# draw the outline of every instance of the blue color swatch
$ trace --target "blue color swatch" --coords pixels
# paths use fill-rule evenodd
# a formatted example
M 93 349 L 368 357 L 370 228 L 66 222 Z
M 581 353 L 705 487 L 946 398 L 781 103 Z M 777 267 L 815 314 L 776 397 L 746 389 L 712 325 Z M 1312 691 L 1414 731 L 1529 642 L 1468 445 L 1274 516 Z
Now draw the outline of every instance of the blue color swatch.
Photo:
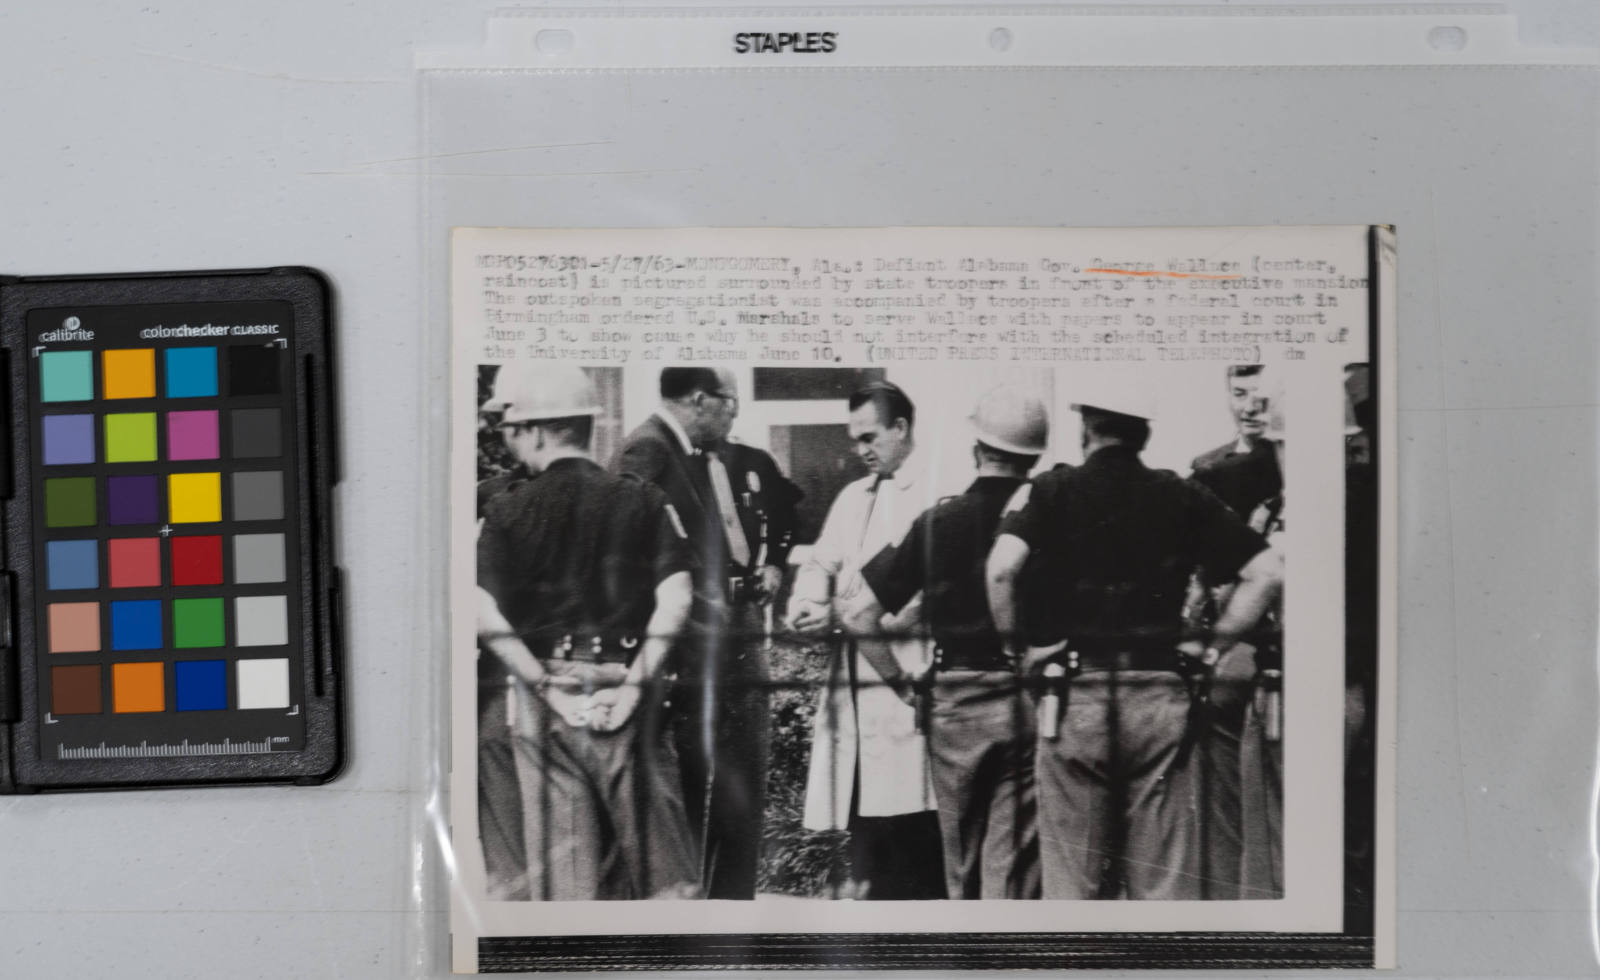
M 163 646 L 162 635 L 161 600 L 156 600 L 111 601 L 111 644 L 113 650 L 141 650 L 158 649 Z
M 195 348 L 172 348 L 165 351 L 166 396 L 170 398 L 213 397 L 218 395 L 217 349 L 213 347 Z
M 176 691 L 176 707 L 177 711 L 220 710 L 226 708 L 226 663 L 220 660 L 180 661 L 174 664 Z
M 94 463 L 95 456 L 94 416 L 89 414 L 70 414 L 66 415 L 47 415 L 42 418 L 43 453 L 43 465 L 68 465 Z
M 98 573 L 97 542 L 93 540 L 58 540 L 47 542 L 47 586 L 49 590 L 93 589 L 99 586 Z

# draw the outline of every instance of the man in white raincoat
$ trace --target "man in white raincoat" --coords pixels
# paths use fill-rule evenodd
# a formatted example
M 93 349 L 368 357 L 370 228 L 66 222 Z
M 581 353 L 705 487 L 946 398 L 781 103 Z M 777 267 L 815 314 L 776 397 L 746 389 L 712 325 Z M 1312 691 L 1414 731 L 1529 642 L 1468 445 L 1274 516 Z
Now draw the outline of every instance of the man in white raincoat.
M 931 651 L 920 622 L 920 597 L 883 622 L 884 637 L 832 642 L 829 682 L 821 693 L 815 719 L 803 825 L 812 830 L 848 829 L 851 833 L 852 894 L 872 899 L 941 899 L 946 897 L 941 845 L 925 737 L 918 732 L 909 692 L 886 685 L 874 663 L 893 657 L 904 674 L 919 675 L 927 668 Z M 856 451 L 872 474 L 845 487 L 833 503 L 819 538 L 797 576 L 789 608 L 789 623 L 801 635 L 836 637 L 832 600 L 846 600 L 864 587 L 859 568 L 886 546 L 898 544 L 916 517 L 938 501 L 931 480 L 915 450 L 913 404 L 901 389 L 889 382 L 874 382 L 849 398 L 849 432 Z

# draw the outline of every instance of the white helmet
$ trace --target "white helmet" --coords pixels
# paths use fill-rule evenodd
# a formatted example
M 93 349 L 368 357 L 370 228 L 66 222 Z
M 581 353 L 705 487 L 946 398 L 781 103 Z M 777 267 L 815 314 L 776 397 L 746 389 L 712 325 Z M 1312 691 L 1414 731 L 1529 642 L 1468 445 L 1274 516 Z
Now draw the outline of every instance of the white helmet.
M 1001 385 L 992 389 L 980 398 L 969 418 L 974 428 L 977 441 L 992 448 L 1017 455 L 1036 456 L 1042 454 L 1048 446 L 1049 422 L 1047 409 L 1039 398 L 1026 394 L 1011 386 Z
M 558 418 L 599 415 L 603 410 L 593 385 L 583 370 L 575 365 L 531 362 L 518 362 L 501 367 L 495 378 L 492 393 L 483 406 L 484 412 L 503 412 L 502 424 L 540 421 Z
M 1071 406 L 1075 411 L 1088 407 L 1154 422 L 1158 415 L 1156 393 L 1148 387 L 1150 381 L 1128 374 L 1098 373 L 1074 389 Z

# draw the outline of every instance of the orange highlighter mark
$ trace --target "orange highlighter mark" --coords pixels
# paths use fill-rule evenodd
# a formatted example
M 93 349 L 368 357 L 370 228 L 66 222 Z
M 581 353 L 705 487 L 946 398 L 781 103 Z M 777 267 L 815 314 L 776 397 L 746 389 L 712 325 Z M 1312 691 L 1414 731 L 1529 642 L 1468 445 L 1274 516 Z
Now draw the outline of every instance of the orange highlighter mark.
M 1155 270 L 1131 270 L 1111 268 L 1096 267 L 1085 269 L 1084 273 L 1094 273 L 1144 277 L 1191 278 L 1216 280 L 1235 279 L 1242 278 L 1239 273 L 1224 274 L 1185 273 Z

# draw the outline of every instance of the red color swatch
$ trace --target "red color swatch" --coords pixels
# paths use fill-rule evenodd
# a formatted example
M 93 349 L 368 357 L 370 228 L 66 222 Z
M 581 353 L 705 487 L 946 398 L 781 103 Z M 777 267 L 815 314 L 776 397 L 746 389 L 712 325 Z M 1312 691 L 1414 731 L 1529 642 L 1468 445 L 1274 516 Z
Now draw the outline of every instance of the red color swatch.
M 154 587 L 161 585 L 160 539 L 156 538 L 111 538 L 108 543 L 110 582 L 112 588 Z
M 221 584 L 223 579 L 222 564 L 222 538 L 216 535 L 172 537 L 172 585 L 181 586 Z

